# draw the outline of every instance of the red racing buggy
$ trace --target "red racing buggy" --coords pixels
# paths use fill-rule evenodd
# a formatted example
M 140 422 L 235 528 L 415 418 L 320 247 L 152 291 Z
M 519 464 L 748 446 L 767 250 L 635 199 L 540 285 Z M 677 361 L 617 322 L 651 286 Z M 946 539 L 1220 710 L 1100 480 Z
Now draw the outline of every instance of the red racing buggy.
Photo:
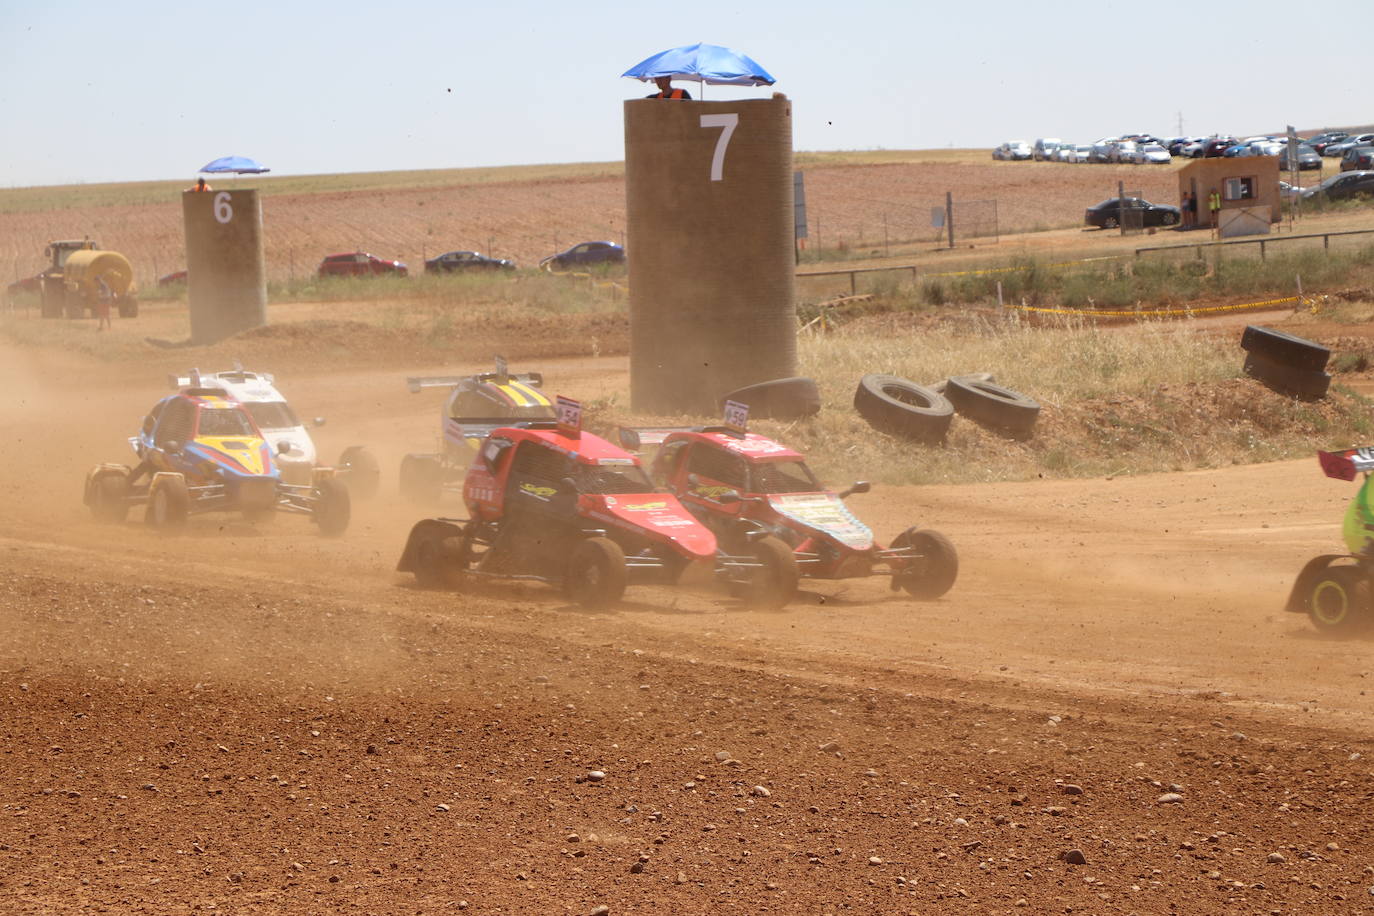
M 958 558 L 948 538 L 933 530 L 911 527 L 899 534 L 886 549 L 874 541 L 871 530 L 854 516 L 843 501 L 849 494 L 868 492 L 871 485 L 860 481 L 838 495 L 824 488 L 806 464 L 803 455 L 759 434 L 744 432 L 740 426 L 648 430 L 622 429 L 622 440 L 631 450 L 661 442 L 652 466 L 653 478 L 681 500 L 683 505 L 715 533 L 727 551 L 748 538 L 771 537 L 792 547 L 801 577 L 837 579 L 888 573 L 892 590 L 904 589 L 915 598 L 934 599 L 948 592 L 958 576 Z
M 458 587 L 468 575 L 544 581 L 561 586 L 569 599 L 590 607 L 602 607 L 618 601 L 628 583 L 679 584 L 685 577 L 722 580 L 735 594 L 756 605 L 780 608 L 795 593 L 798 572 L 791 548 L 764 532 L 736 541 L 734 554 L 720 552 L 717 538 L 670 494 L 656 491 L 636 456 L 579 428 L 576 403 L 559 399 L 560 421 L 533 421 L 491 430 L 467 471 L 462 494 L 471 518 L 430 518 L 413 525 L 397 570 L 413 573 L 423 586 Z

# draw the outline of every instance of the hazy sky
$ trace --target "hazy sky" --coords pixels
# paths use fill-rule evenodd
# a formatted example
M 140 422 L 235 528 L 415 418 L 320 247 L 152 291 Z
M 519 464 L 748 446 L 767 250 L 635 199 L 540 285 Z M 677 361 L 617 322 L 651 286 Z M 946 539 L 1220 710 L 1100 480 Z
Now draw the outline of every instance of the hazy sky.
M 992 146 L 1005 139 L 1053 136 L 1083 142 L 1122 132 L 1176 133 L 1181 113 L 1184 133 L 1253 132 L 1373 122 L 1368 61 L 1374 2 L 1353 0 L 1325 8 L 1275 0 L 1203 0 L 1199 2 L 898 2 L 806 0 L 761 4 L 708 1 L 627 4 L 534 0 L 375 3 L 242 0 L 197 11 L 197 4 L 129 0 L 125 3 L 0 0 L 0 181 L 4 186 L 182 178 L 222 154 L 250 155 L 282 175 L 622 159 L 622 100 L 650 90 L 618 74 L 658 50 L 699 41 L 739 48 L 768 68 L 794 102 L 794 146 L 801 151 Z M 770 91 L 707 87 L 708 99 L 766 94 Z

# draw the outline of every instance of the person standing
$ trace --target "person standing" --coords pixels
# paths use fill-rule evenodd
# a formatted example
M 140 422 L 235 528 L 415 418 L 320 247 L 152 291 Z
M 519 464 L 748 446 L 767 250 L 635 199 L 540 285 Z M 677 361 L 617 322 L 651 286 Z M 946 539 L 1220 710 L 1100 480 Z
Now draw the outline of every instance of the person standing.
M 111 315 L 111 307 L 113 296 L 113 292 L 103 276 L 98 276 L 97 281 L 98 288 L 95 309 L 98 320 L 98 331 L 102 331 L 108 328 L 112 328 Z
M 661 76 L 654 79 L 659 91 L 646 97 L 648 98 L 677 99 L 690 100 L 691 96 L 686 90 L 680 89 L 674 89 L 671 85 L 671 77 L 665 76 Z
M 1181 216 L 1181 225 L 1184 230 L 1191 228 L 1189 214 L 1192 195 L 1190 191 L 1184 191 L 1182 197 L 1180 206 Z
M 1221 208 L 1221 196 L 1218 190 L 1214 189 L 1209 194 L 1209 206 L 1211 227 L 1214 231 L 1219 229 L 1219 212 Z

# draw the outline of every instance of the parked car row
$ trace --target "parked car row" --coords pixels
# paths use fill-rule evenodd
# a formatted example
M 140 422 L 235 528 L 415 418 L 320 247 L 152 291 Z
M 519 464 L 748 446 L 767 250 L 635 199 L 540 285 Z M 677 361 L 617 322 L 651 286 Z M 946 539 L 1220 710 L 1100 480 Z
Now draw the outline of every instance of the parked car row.
M 562 270 L 606 264 L 625 264 L 626 258 L 623 246 L 607 241 L 593 241 L 580 243 L 540 261 L 539 267 L 550 270 Z M 363 276 L 383 274 L 407 275 L 408 269 L 403 262 L 381 258 L 366 252 L 360 251 L 327 256 L 321 263 L 318 270 L 318 276 Z M 473 271 L 512 270 L 517 266 L 512 259 L 494 258 L 471 250 L 454 250 L 426 259 L 425 273 L 447 273 Z
M 1285 171 L 1321 169 L 1323 156 L 1341 159 L 1342 170 L 1365 170 L 1371 168 L 1371 156 L 1374 152 L 1374 133 L 1350 134 L 1344 131 L 1329 131 L 1299 142 L 1294 155 L 1285 136 L 1261 135 L 1242 139 L 1227 135 L 1161 138 L 1148 134 L 1131 134 L 1102 138 L 1089 145 L 1074 144 L 1055 138 L 1039 138 L 1032 143 L 1022 140 L 1007 141 L 993 150 L 993 159 L 1012 161 L 1021 160 L 1126 164 L 1168 164 L 1174 157 L 1203 158 L 1248 156 L 1275 156 L 1280 158 L 1280 168 Z

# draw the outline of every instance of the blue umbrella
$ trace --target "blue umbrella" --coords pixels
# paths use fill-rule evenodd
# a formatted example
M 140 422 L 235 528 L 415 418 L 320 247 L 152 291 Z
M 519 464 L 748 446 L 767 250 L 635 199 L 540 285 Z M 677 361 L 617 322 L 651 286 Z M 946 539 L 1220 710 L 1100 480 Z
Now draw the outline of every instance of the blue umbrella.
M 714 85 L 730 85 L 749 86 L 772 85 L 776 80 L 757 63 L 743 53 L 721 46 L 698 43 L 664 51 L 650 57 L 626 71 L 622 76 L 649 82 L 661 77 L 688 79 Z
M 270 169 L 249 158 L 240 156 L 226 156 L 215 160 L 200 169 L 200 172 L 220 173 L 257 174 L 268 172 Z

